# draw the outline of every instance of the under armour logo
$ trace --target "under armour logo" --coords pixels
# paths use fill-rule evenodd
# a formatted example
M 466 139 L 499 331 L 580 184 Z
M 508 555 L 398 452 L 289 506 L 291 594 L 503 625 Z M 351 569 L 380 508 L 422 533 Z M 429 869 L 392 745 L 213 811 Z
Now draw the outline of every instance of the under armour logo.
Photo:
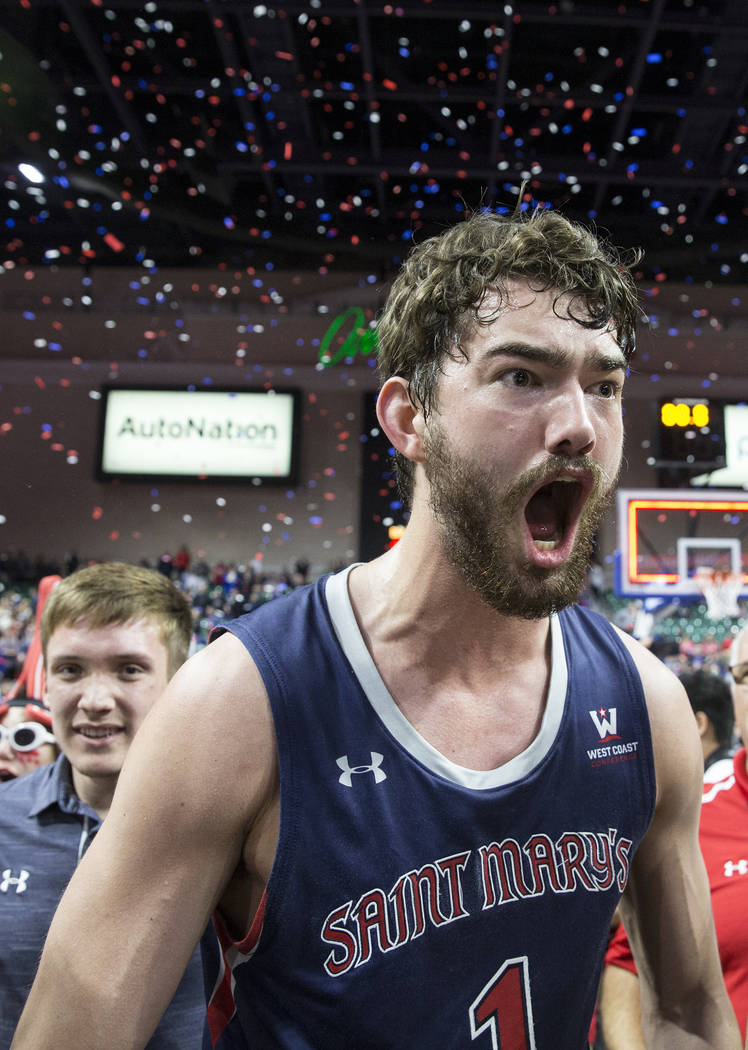
M 0 891 L 7 893 L 11 886 L 15 886 L 17 894 L 23 893 L 26 889 L 27 883 L 30 873 L 22 868 L 18 877 L 12 876 L 12 869 L 8 868 L 2 872 L 3 881 L 0 884 Z
M 371 758 L 371 764 L 350 767 L 347 754 L 336 759 L 337 764 L 343 771 L 339 778 L 339 782 L 344 785 L 350 787 L 352 786 L 352 775 L 373 772 L 375 779 L 375 783 L 379 783 L 387 778 L 386 773 L 380 768 L 383 761 L 383 755 L 379 753 L 370 752 Z
M 731 877 L 734 875 L 748 875 L 748 860 L 744 859 L 740 859 L 738 862 L 728 861 L 724 863 L 724 875 L 727 877 Z

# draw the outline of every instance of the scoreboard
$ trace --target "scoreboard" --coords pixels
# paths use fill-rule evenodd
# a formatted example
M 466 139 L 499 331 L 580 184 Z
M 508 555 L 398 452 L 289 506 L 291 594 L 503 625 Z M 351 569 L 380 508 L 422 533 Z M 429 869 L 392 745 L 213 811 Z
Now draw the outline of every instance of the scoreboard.
M 720 401 L 684 397 L 663 399 L 654 405 L 656 411 L 654 448 L 655 454 L 654 467 L 687 471 L 698 470 L 707 471 L 725 467 L 726 457 L 724 418 L 724 405 Z

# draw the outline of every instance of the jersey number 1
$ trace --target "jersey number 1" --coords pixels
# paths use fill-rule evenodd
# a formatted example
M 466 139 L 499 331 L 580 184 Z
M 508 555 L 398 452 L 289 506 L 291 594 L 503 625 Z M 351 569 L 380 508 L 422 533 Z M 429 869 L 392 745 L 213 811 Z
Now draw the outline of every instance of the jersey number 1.
M 472 1041 L 487 1030 L 491 1034 L 493 1050 L 535 1050 L 528 961 L 527 956 L 506 960 L 486 985 L 470 1007 L 470 1023 Z

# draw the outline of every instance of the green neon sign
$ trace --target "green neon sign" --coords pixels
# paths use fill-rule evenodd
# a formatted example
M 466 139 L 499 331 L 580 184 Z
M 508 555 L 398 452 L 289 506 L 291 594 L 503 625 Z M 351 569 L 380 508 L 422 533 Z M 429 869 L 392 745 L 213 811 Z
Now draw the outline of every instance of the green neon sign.
M 366 356 L 376 351 L 377 343 L 377 335 L 376 331 L 366 327 L 366 319 L 362 309 L 355 307 L 349 307 L 335 318 L 326 331 L 319 348 L 318 362 L 325 368 L 332 366 L 346 358 L 352 358 L 358 355 Z M 331 344 L 338 334 L 341 328 L 350 320 L 351 329 L 339 348 L 335 352 L 330 351 Z

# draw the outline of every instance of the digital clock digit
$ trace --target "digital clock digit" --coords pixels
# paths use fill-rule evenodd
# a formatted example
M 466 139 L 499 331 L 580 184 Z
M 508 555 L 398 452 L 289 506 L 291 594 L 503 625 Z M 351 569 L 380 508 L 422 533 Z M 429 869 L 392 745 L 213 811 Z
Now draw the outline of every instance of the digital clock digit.
M 709 404 L 701 402 L 688 403 L 684 402 L 666 402 L 661 405 L 661 421 L 664 427 L 684 428 L 693 427 L 700 428 L 708 426 L 710 421 Z

